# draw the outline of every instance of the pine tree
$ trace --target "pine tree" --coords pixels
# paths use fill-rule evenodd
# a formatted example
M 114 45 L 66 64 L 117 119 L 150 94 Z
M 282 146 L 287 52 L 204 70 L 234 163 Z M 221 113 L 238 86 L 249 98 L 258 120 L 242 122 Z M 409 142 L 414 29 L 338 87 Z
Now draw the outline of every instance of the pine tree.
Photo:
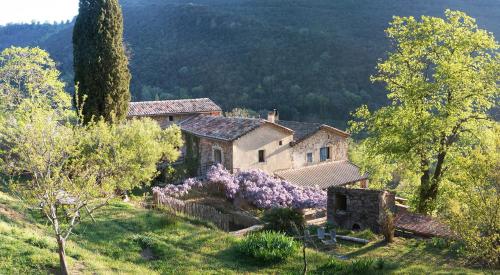
M 91 121 L 92 117 L 98 118 L 102 117 L 109 122 L 117 122 L 126 118 L 130 96 L 129 86 L 131 77 L 128 67 L 128 61 L 123 42 L 123 21 L 121 9 L 117 0 L 80 0 L 79 7 L 79 14 L 76 20 L 73 33 L 74 61 L 75 83 L 78 87 L 78 92 L 74 101 L 79 109 L 83 105 L 82 110 L 85 122 Z

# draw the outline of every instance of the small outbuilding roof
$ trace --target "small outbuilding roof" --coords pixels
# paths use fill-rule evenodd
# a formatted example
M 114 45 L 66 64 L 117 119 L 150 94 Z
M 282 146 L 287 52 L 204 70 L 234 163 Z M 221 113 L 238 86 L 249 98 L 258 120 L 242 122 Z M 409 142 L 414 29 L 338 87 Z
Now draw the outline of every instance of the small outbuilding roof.
M 426 237 L 439 237 L 450 238 L 454 236 L 454 235 L 450 228 L 444 223 L 433 217 L 405 211 L 398 211 L 395 216 L 394 223 L 395 227 L 399 230 L 410 232 L 416 235 Z
M 222 110 L 217 104 L 208 98 L 198 98 L 196 99 L 185 99 L 173 100 L 151 101 L 134 102 L 130 102 L 129 107 L 128 116 L 150 116 L 170 114 L 195 113 L 222 112 Z
M 368 174 L 361 174 L 359 167 L 346 160 L 344 161 L 335 161 L 327 162 L 295 169 L 285 170 L 275 172 L 276 176 L 288 181 L 295 185 L 307 187 L 318 187 L 322 189 L 326 189 L 332 186 L 340 186 L 366 179 L 368 178 Z
M 318 131 L 323 129 L 327 131 L 333 132 L 339 135 L 347 138 L 350 134 L 346 132 L 325 124 L 308 122 L 286 121 L 282 120 L 278 120 L 276 123 L 283 126 L 293 130 L 294 132 L 294 143 L 296 144 L 312 135 Z
M 291 133 L 292 135 L 293 131 L 285 127 L 275 124 L 263 119 L 229 117 L 202 115 L 195 115 L 180 122 L 179 125 L 183 131 L 190 133 L 194 135 L 209 138 L 227 141 L 233 141 L 265 124 L 269 124 Z

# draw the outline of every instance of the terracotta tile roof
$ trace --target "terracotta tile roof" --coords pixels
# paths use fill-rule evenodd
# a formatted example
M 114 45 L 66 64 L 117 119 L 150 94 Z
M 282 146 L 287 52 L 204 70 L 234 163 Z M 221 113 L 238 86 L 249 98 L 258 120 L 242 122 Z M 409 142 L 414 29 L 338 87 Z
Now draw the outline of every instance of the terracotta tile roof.
M 284 129 L 292 133 L 292 131 L 279 125 L 271 123 L 266 120 L 262 119 L 245 118 L 217 116 L 197 115 L 184 120 L 178 123 L 183 131 L 199 136 L 220 140 L 231 141 L 236 139 L 256 129 L 262 125 L 268 123 Z
M 395 217 L 394 223 L 396 228 L 400 230 L 407 231 L 419 236 L 428 237 L 452 237 L 453 234 L 449 227 L 436 219 L 432 217 L 404 211 L 398 211 Z
M 152 101 L 134 102 L 130 102 L 128 116 L 143 116 L 162 115 L 167 114 L 190 113 L 210 112 L 217 111 L 222 111 L 220 107 L 208 98 L 199 98 L 195 99 L 184 99 L 174 100 Z
M 332 162 L 327 162 L 295 169 L 285 170 L 274 172 L 277 176 L 286 180 L 293 184 L 301 186 L 312 187 L 318 186 L 319 188 L 324 189 L 333 186 L 340 186 L 362 180 L 368 178 L 368 174 L 360 174 L 360 168 L 348 161 L 334 161 Z
M 346 137 L 350 135 L 346 132 L 325 124 L 317 123 L 305 122 L 289 121 L 279 120 L 275 123 L 291 129 L 294 131 L 294 142 L 295 144 L 303 140 L 312 135 L 318 131 L 322 129 L 335 132 L 340 135 Z

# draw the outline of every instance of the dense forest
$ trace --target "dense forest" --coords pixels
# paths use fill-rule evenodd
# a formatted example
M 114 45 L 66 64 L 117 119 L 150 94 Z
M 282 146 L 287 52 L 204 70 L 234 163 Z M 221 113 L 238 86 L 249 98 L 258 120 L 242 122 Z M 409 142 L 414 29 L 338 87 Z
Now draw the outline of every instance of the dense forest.
M 442 16 L 445 8 L 462 10 L 477 19 L 479 26 L 500 36 L 500 26 L 496 21 L 500 16 L 500 0 L 442 0 L 438 1 L 414 0 L 344 0 L 340 1 L 322 0 L 193 0 L 189 1 L 161 0 L 122 0 L 125 28 L 125 39 L 132 75 L 131 89 L 133 100 L 145 100 L 202 97 L 210 97 L 227 110 L 237 107 L 246 107 L 257 111 L 265 109 L 276 108 L 280 110 L 281 117 L 287 119 L 331 122 L 343 128 L 351 111 L 363 103 L 375 108 L 386 102 L 383 86 L 371 84 L 369 77 L 373 73 L 378 58 L 382 58 L 389 47 L 384 31 L 393 15 L 425 15 Z M 39 46 L 49 51 L 57 62 L 66 82 L 71 83 L 73 78 L 72 51 L 71 41 L 73 21 L 59 24 L 11 24 L 0 28 L 0 50 L 9 46 Z

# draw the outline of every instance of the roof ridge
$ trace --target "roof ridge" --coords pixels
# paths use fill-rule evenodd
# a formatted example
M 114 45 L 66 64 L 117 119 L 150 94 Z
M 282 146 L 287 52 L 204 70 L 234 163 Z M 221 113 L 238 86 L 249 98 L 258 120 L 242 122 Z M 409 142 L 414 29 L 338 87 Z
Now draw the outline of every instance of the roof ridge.
M 140 101 L 130 101 L 129 103 L 133 104 L 142 103 L 154 103 L 159 102 L 176 101 L 181 101 L 198 100 L 208 100 L 213 101 L 209 98 L 204 97 L 206 98 L 201 98 L 183 99 L 176 99 L 158 100 Z
M 305 122 L 301 121 L 289 120 L 277 120 L 277 123 L 281 122 L 279 121 L 290 122 L 298 123 L 307 124 L 311 124 L 324 125 L 323 123 L 317 122 Z
M 327 124 L 324 124 L 320 125 L 320 129 L 322 127 L 327 127 L 332 128 L 332 129 L 340 132 L 346 135 L 350 136 L 350 134 L 348 132 L 335 127 Z
M 259 118 L 254 118 L 236 117 L 216 116 L 208 114 L 198 114 L 195 116 L 202 116 L 209 117 L 217 119 L 222 119 L 235 120 L 239 120 L 256 121 L 263 122 L 263 123 L 267 122 L 267 120 Z
M 281 122 L 279 121 L 287 122 L 298 123 L 302 124 L 317 125 L 319 127 L 323 126 L 330 127 L 334 129 L 342 132 L 347 133 L 347 132 L 329 124 L 320 122 L 306 122 L 290 120 L 278 120 L 277 123 Z

